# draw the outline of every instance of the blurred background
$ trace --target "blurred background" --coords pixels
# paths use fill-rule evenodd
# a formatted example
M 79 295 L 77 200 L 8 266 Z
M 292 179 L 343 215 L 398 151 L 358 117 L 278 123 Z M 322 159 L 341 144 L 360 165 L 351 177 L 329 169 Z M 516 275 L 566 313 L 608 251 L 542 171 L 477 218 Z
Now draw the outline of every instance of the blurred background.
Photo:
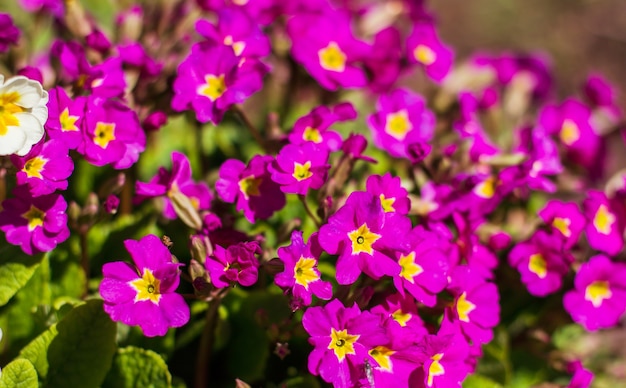
M 598 72 L 619 88 L 620 106 L 626 107 L 626 0 L 478 0 L 468 1 L 446 0 L 432 0 L 427 2 L 429 7 L 435 13 L 442 39 L 455 49 L 459 59 L 464 59 L 478 50 L 498 52 L 517 50 L 528 52 L 542 51 L 551 58 L 557 87 L 560 98 L 573 93 L 583 82 L 589 72 Z

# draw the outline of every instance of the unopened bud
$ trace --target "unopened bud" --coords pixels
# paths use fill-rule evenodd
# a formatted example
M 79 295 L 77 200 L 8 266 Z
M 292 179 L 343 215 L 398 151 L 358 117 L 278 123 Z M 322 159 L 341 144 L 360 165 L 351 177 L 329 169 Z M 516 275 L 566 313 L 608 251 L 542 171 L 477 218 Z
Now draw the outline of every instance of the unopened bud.
M 171 202 L 178 217 L 187 225 L 192 228 L 199 231 L 202 227 L 202 220 L 189 197 L 178 191 L 175 192 L 171 192 L 168 196 Z

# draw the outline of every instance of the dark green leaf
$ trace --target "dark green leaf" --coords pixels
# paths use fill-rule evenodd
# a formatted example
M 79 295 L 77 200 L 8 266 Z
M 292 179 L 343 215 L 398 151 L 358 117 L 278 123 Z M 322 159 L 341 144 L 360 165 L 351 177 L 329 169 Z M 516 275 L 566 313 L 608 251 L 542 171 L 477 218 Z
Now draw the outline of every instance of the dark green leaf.
M 131 346 L 126 348 L 118 349 L 111 368 L 102 387 L 119 388 L 148 387 L 156 388 L 172 386 L 172 379 L 167 366 L 163 359 L 156 353 L 152 351 Z

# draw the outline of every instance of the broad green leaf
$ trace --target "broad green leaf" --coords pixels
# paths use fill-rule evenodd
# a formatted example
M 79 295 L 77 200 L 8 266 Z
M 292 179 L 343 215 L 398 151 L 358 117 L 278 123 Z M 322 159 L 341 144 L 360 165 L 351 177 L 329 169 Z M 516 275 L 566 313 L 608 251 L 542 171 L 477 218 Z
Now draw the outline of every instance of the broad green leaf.
M 103 310 L 103 302 L 99 300 L 91 300 L 75 308 L 66 315 L 57 325 L 58 335 L 51 341 L 48 352 L 49 367 L 47 381 L 47 387 L 97 387 L 101 385 L 111 365 L 115 350 L 116 325 Z
M 130 346 L 125 348 L 118 349 L 113 362 L 111 369 L 106 377 L 103 387 L 118 388 L 148 387 L 156 388 L 172 386 L 172 379 L 165 361 L 156 353 L 150 350 Z
M 0 306 L 5 305 L 30 279 L 39 265 L 43 257 L 43 254 L 38 254 L 31 256 L 25 254 L 19 247 L 11 245 L 5 245 L 0 251 Z
M 47 376 L 49 364 L 48 363 L 48 349 L 50 344 L 57 334 L 56 325 L 54 325 L 40 335 L 20 351 L 19 357 L 30 361 L 36 370 L 41 379 L 43 379 Z
M 33 365 L 28 360 L 22 359 L 17 359 L 6 365 L 2 370 L 2 374 L 0 377 L 0 388 L 38 388 L 39 384 L 38 385 L 37 373 Z

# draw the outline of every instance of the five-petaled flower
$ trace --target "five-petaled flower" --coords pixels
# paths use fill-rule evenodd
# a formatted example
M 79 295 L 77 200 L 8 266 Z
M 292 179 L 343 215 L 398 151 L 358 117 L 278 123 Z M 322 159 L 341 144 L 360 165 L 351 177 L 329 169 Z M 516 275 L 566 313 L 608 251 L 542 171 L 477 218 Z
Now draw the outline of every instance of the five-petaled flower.
M 175 292 L 179 284 L 180 270 L 180 264 L 172 262 L 172 254 L 156 235 L 148 235 L 137 241 L 127 239 L 124 243 L 133 260 L 133 264 L 122 262 L 111 262 L 104 265 L 102 271 L 104 277 L 100 285 L 100 294 L 104 300 L 104 310 L 110 315 L 112 320 L 129 325 L 136 325 L 140 326 L 144 334 L 149 337 L 165 335 L 170 327 L 181 327 L 189 321 L 190 315 L 190 310 L 183 297 Z

